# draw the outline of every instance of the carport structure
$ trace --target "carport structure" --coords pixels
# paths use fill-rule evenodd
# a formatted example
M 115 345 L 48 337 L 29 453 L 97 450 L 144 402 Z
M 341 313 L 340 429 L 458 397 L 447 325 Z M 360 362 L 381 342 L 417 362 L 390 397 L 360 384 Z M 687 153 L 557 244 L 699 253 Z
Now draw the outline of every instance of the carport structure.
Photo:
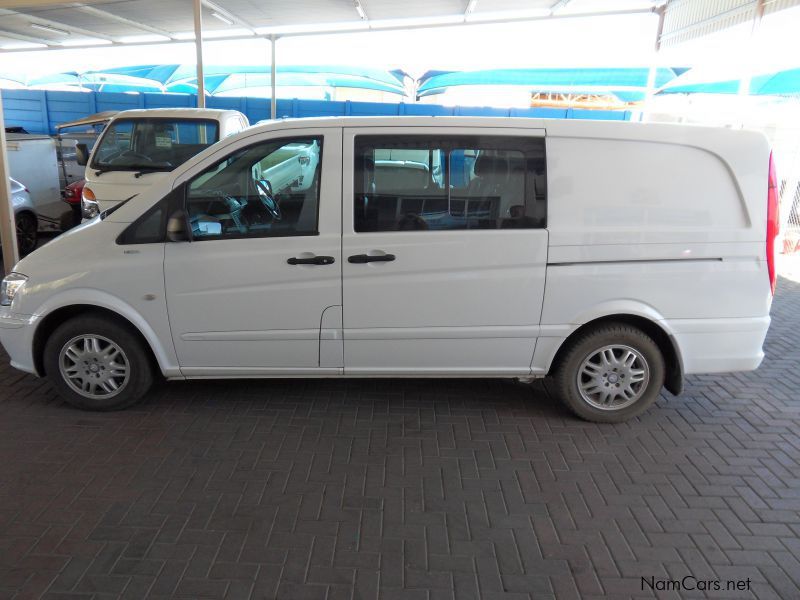
M 134 46 L 193 42 L 196 48 L 197 94 L 199 107 L 205 104 L 203 39 L 221 41 L 260 38 L 270 41 L 271 117 L 276 118 L 276 43 L 282 37 L 456 26 L 647 13 L 656 13 L 660 16 L 654 38 L 655 48 L 676 44 L 750 21 L 755 28 L 763 15 L 800 4 L 800 0 L 409 0 L 402 2 L 387 0 L 331 0 L 258 2 L 251 0 L 86 0 L 78 2 L 61 0 L 0 0 L 0 66 L 16 52 L 45 51 L 64 49 L 95 49 L 112 46 Z M 0 194 L 0 232 L 6 272 L 17 260 L 13 213 L 11 208 L 4 137 L 0 154 Z M 653 64 L 648 81 L 648 90 L 655 89 L 656 68 Z M 0 98 L 0 136 L 3 130 L 2 103 Z
M 256 39 L 261 38 L 270 41 L 271 117 L 276 118 L 276 44 L 283 37 L 457 26 L 586 17 L 597 17 L 658 12 L 663 16 L 664 0 L 410 0 L 400 3 L 389 0 L 332 0 L 255 2 L 250 0 L 87 0 L 79 2 L 60 0 L 0 0 L 0 64 L 17 52 L 87 49 L 96 51 L 105 47 L 190 43 L 195 44 L 198 106 L 205 105 L 203 39 L 218 41 Z M 6 183 L 0 186 L 0 226 L 6 271 L 10 271 L 17 259 L 13 214 L 10 203 L 10 189 Z M 0 153 L 0 181 L 8 182 L 4 136 Z M 0 136 L 3 130 L 2 103 L 0 99 Z

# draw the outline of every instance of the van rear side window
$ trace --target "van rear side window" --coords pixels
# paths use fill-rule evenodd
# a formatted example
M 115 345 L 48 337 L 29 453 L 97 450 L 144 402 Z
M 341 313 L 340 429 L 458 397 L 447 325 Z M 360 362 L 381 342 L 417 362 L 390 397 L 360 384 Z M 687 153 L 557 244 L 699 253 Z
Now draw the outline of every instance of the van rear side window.
M 546 226 L 546 189 L 545 144 L 543 138 L 480 136 L 357 136 L 355 142 L 355 175 L 354 220 L 356 232 L 522 228 L 542 228 Z

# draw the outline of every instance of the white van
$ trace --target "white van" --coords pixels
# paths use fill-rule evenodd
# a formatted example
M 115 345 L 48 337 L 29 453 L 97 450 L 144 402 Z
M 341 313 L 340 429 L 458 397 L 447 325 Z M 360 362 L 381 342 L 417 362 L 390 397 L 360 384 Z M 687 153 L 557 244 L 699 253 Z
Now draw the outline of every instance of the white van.
M 240 111 L 190 108 L 168 108 L 119 111 L 111 120 L 89 156 L 86 145 L 78 144 L 79 164 L 86 165 L 82 204 L 83 217 L 88 219 L 141 191 L 162 174 L 173 170 L 209 146 L 248 127 L 250 122 Z
M 761 361 L 775 281 L 773 249 L 778 217 L 770 150 L 764 135 L 752 132 L 669 125 L 526 119 L 397 117 L 284 120 L 249 129 L 204 151 L 127 202 L 51 242 L 20 262 L 2 284 L 0 338 L 16 368 L 49 378 L 68 401 L 81 408 L 102 410 L 126 407 L 145 395 L 157 370 L 168 379 L 282 377 L 491 377 L 531 379 L 548 375 L 568 408 L 587 420 L 613 422 L 636 415 L 653 403 L 663 386 L 678 395 L 685 374 L 757 369 Z

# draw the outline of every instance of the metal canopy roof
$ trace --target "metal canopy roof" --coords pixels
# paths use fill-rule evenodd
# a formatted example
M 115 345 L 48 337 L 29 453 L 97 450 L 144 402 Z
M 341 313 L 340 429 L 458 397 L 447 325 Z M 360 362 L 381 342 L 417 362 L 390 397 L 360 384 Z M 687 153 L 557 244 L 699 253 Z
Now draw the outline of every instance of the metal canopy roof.
M 531 19 L 541 19 L 587 15 L 649 12 L 667 0 L 404 0 L 400 2 L 393 0 L 202 0 L 204 38 L 209 39 L 227 39 L 274 35 L 278 36 L 449 25 Z M 94 45 L 158 43 L 194 40 L 194 22 L 190 0 L 84 0 L 79 2 L 60 0 L 0 0 L 0 52 L 39 49 L 56 49 Z

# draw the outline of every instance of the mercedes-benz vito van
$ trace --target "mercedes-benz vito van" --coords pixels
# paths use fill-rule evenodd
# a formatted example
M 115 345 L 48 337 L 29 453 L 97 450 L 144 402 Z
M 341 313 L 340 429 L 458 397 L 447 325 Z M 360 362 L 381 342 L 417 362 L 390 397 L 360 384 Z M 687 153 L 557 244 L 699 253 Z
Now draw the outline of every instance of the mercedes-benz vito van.
M 685 374 L 756 369 L 760 365 L 775 282 L 774 241 L 777 231 L 777 204 L 769 143 L 760 133 L 683 126 L 559 120 L 414 117 L 286 120 L 254 127 L 212 146 L 140 192 L 135 202 L 121 204 L 54 240 L 20 262 L 2 283 L 0 338 L 15 368 L 49 378 L 66 400 L 83 409 L 122 409 L 144 396 L 157 372 L 169 379 L 283 377 L 504 377 L 525 379 L 552 376 L 553 387 L 573 413 L 593 421 L 619 421 L 638 414 L 654 402 L 663 386 L 678 395 Z

